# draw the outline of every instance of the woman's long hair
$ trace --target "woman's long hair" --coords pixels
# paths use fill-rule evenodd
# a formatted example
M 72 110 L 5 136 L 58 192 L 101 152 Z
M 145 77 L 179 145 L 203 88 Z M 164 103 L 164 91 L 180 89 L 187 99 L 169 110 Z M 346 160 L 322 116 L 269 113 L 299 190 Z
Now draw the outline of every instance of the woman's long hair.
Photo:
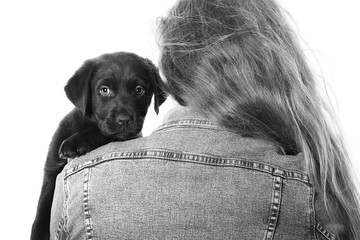
M 359 197 L 350 168 L 350 160 L 331 109 L 320 95 L 313 75 L 306 61 L 296 36 L 289 26 L 284 12 L 274 0 L 180 0 L 175 7 L 171 9 L 167 17 L 160 20 L 159 30 L 161 54 L 160 67 L 166 79 L 169 93 L 181 104 L 193 107 L 214 121 L 230 130 L 243 135 L 250 135 L 268 140 L 277 145 L 283 154 L 297 154 L 301 151 L 305 157 L 309 174 L 316 189 L 321 192 L 330 215 L 344 224 L 353 239 L 360 239 L 360 224 Z

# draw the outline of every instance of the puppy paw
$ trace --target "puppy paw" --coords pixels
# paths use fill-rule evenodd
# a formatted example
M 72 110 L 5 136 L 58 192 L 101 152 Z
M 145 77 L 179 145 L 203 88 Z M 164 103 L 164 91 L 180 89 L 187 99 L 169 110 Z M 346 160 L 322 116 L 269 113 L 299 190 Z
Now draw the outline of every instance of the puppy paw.
M 89 142 L 86 138 L 81 137 L 81 134 L 78 133 L 64 140 L 61 145 L 59 149 L 59 157 L 63 159 L 69 158 L 73 158 L 78 157 L 87 153 L 88 152 L 90 152 L 93 148 Z

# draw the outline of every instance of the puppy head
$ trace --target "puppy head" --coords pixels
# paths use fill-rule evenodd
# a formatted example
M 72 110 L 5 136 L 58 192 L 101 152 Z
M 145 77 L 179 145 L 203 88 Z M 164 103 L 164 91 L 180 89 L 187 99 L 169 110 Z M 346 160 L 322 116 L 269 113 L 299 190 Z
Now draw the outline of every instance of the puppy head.
M 79 69 L 69 81 L 65 88 L 65 92 L 70 100 L 83 114 L 87 118 L 96 122 L 103 134 L 121 140 L 134 137 L 140 133 L 142 128 L 143 122 L 153 95 L 154 95 L 154 107 L 157 114 L 160 106 L 166 99 L 166 95 L 161 88 L 163 84 L 159 75 L 158 70 L 150 60 L 142 58 L 132 53 L 118 52 L 120 53 L 105 54 L 93 59 L 87 60 Z

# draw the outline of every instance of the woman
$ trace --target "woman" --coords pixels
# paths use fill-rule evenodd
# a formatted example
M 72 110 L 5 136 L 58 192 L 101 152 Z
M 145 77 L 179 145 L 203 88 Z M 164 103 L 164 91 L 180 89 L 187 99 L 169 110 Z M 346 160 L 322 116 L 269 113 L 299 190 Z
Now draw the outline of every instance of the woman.
M 218 124 L 238 134 L 266 139 L 276 145 L 283 154 L 295 155 L 301 152 L 316 192 L 322 196 L 328 213 L 347 227 L 346 231 L 354 239 L 360 239 L 358 227 L 360 226 L 359 195 L 350 174 L 350 161 L 336 124 L 334 124 L 331 110 L 321 98 L 316 90 L 316 84 L 295 35 L 285 19 L 283 10 L 272 0 L 249 1 L 245 0 L 211 1 L 180 1 L 177 7 L 173 8 L 168 17 L 161 22 L 162 54 L 161 67 L 167 79 L 171 94 L 182 104 L 191 106 Z
M 169 113 L 166 121 L 151 136 L 124 142 L 110 144 L 92 152 L 84 157 L 72 160 L 58 177 L 53 206 L 51 228 L 52 238 L 91 239 L 175 239 L 360 239 L 360 223 L 359 196 L 350 172 L 350 161 L 336 125 L 332 120 L 332 113 L 318 94 L 315 81 L 294 34 L 285 19 L 282 9 L 272 0 L 180 0 L 160 23 L 161 69 L 166 79 L 167 91 L 183 106 Z

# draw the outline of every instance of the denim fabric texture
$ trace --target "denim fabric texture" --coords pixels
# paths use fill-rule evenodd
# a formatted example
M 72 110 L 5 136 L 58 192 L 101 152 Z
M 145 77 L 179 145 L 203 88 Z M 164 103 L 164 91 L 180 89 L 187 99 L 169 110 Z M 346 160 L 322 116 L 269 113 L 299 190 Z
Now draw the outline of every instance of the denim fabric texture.
M 221 128 L 186 108 L 179 107 L 169 113 L 164 123 L 149 136 L 124 142 L 111 143 L 97 149 L 82 157 L 71 160 L 58 177 L 52 211 L 51 228 L 51 239 L 285 239 L 336 239 L 334 235 L 342 230 L 341 225 L 330 221 L 320 196 L 313 187 L 306 171 L 303 155 L 291 156 L 281 155 L 271 143 L 258 139 L 242 137 Z

